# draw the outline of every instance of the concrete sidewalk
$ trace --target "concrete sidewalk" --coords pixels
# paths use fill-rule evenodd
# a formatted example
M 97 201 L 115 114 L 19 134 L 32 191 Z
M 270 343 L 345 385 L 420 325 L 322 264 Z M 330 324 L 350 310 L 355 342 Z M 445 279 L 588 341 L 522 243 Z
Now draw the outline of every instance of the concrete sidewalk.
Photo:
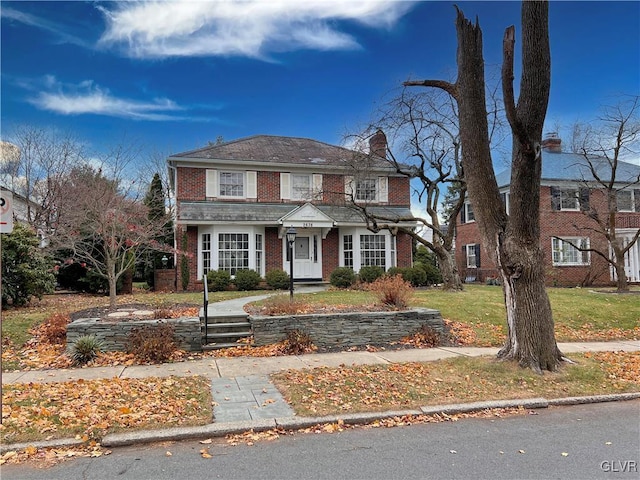
M 117 366 L 5 372 L 2 373 L 2 383 L 38 383 L 61 382 L 81 379 L 118 378 L 134 378 L 201 375 L 213 378 L 231 378 L 250 375 L 268 375 L 282 370 L 324 367 L 334 367 L 345 365 L 386 364 L 410 362 L 425 362 L 460 356 L 472 357 L 496 355 L 498 348 L 463 347 L 436 347 L 438 348 L 420 349 L 386 350 L 375 352 L 360 351 L 328 353 L 319 353 L 273 357 L 249 357 L 221 358 L 211 357 L 190 361 L 152 365 Z M 611 342 L 558 343 L 560 350 L 565 353 L 596 351 L 640 351 L 640 341 L 621 341 Z

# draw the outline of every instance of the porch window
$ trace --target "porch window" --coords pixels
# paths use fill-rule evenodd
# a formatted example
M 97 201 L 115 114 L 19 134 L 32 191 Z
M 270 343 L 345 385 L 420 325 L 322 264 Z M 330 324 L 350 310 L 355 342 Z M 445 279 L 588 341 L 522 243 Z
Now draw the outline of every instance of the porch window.
M 231 233 L 221 233 L 218 237 L 218 269 L 228 271 L 231 275 L 235 275 L 236 271 L 249 268 L 249 234 Z
M 353 235 L 343 235 L 343 248 L 344 262 L 344 266 L 353 269 L 354 265 L 353 264 Z
M 211 234 L 202 234 L 202 248 L 203 270 L 204 273 L 208 272 L 211 268 Z
M 360 235 L 361 266 L 379 266 L 386 270 L 386 244 L 384 235 Z
M 263 242 L 263 238 L 262 234 L 255 234 L 255 241 L 256 242 L 255 249 L 255 270 L 260 274 L 262 274 L 262 270 Z
M 589 238 L 566 238 L 562 239 L 558 238 L 552 238 L 552 244 L 553 266 L 575 266 L 590 265 L 590 252 L 579 250 L 589 248 Z

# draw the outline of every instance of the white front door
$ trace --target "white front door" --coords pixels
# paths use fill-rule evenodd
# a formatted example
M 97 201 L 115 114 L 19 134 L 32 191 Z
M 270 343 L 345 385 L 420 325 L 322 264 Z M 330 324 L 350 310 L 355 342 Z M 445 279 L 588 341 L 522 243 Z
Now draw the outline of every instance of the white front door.
M 321 237 L 320 232 L 309 229 L 299 229 L 294 244 L 294 250 L 293 254 L 294 262 L 294 275 L 293 273 L 294 280 L 307 279 L 322 279 L 322 272 Z M 290 272 L 290 265 L 288 261 L 285 261 L 285 271 Z M 286 237 L 284 240 L 285 248 L 287 248 Z M 288 260 L 288 254 L 283 257 Z

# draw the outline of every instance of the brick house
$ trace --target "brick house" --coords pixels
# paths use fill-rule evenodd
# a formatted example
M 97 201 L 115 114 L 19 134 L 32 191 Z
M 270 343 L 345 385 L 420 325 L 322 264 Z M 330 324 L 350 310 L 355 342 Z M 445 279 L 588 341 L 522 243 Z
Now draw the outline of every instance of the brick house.
M 396 174 L 383 157 L 386 150 L 386 138 L 380 131 L 370 139 L 371 154 L 364 154 L 310 139 L 260 135 L 240 139 L 170 156 L 167 160 L 176 202 L 176 241 L 178 249 L 187 252 L 189 260 L 189 289 L 196 289 L 207 270 L 228 270 L 232 276 L 240 269 L 254 269 L 262 276 L 274 268 L 290 272 L 290 262 L 286 231 L 293 226 L 297 233 L 293 252 L 294 282 L 327 282 L 332 271 L 339 266 L 347 266 L 357 272 L 364 265 L 378 265 L 386 269 L 395 266 L 410 266 L 412 261 L 412 239 L 404 233 L 394 235 L 387 231 L 371 232 L 356 209 L 348 207 L 350 200 L 365 202 L 371 211 L 389 218 L 410 217 L 410 187 L 408 178 Z
M 567 242 L 586 248 L 593 248 L 607 253 L 609 246 L 604 236 L 589 230 L 597 224 L 585 214 L 585 210 L 594 209 L 601 215 L 608 211 L 606 191 L 598 187 L 584 157 L 577 154 L 562 152 L 561 140 L 553 134 L 543 140 L 542 169 L 540 200 L 540 237 L 547 267 L 547 284 L 563 286 L 590 285 L 608 285 L 615 280 L 614 272 L 605 260 L 595 253 L 580 251 Z M 456 260 L 463 278 L 468 282 L 476 281 L 483 282 L 498 275 L 493 261 L 480 246 L 480 235 L 474 218 L 472 205 L 467 201 L 457 221 L 456 244 Z M 640 166 L 619 161 L 614 188 L 619 190 L 617 194 L 616 233 L 627 243 L 640 227 Z M 625 268 L 629 282 L 640 282 L 640 242 L 636 242 L 625 258 Z M 510 171 L 505 171 L 495 176 L 508 214 Z M 611 168 L 605 158 L 594 157 L 591 162 L 600 178 L 608 180 L 611 176 Z

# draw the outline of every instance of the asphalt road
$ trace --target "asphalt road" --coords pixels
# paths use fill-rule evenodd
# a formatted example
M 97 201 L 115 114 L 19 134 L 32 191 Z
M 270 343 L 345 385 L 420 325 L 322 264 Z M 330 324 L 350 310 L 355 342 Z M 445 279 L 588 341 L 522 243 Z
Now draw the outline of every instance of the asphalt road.
M 630 401 L 555 408 L 536 410 L 537 414 L 489 419 L 468 419 L 452 422 L 404 427 L 369 429 L 358 428 L 332 434 L 297 434 L 249 446 L 229 446 L 223 438 L 210 445 L 190 441 L 114 449 L 111 455 L 93 459 L 75 459 L 47 469 L 19 466 L 2 466 L 2 480 L 141 479 L 295 479 L 528 479 L 640 479 L 640 400 Z M 207 446 L 212 458 L 202 458 L 200 450 Z

